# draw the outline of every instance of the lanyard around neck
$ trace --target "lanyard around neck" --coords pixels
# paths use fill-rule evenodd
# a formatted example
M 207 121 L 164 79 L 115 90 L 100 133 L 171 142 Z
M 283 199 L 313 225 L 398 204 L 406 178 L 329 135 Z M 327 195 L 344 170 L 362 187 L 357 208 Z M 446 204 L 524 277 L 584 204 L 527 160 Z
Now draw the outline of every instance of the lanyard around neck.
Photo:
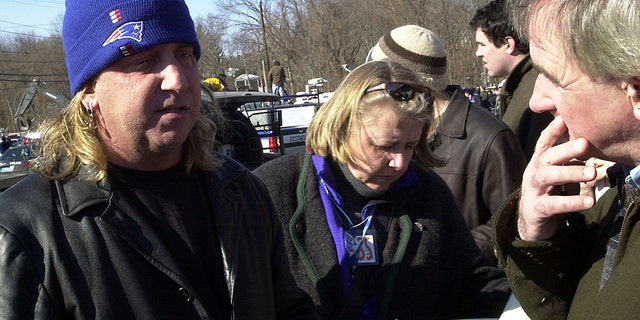
M 330 201 L 333 207 L 347 222 L 349 226 L 344 235 L 344 239 L 345 247 L 349 256 L 351 271 L 354 271 L 358 261 L 358 253 L 364 241 L 373 219 L 374 210 L 368 210 L 363 210 L 362 217 L 362 221 L 356 224 L 355 225 L 349 216 L 342 207 L 331 194 L 323 178 L 318 175 L 318 180 L 321 187 Z M 356 238 L 356 230 L 360 225 L 364 225 L 360 239 Z M 372 214 L 367 214 L 370 211 Z

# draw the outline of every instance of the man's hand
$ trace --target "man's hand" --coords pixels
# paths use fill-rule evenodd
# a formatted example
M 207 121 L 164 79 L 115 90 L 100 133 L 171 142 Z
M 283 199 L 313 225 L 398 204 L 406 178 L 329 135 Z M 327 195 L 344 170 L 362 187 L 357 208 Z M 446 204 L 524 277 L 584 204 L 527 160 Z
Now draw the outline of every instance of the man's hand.
M 575 160 L 585 156 L 589 147 L 589 142 L 582 137 L 559 144 L 568 129 L 561 118 L 557 116 L 541 134 L 530 162 L 524 172 L 519 209 L 518 230 L 521 239 L 530 241 L 548 239 L 557 233 L 563 222 L 562 216 L 566 213 L 575 212 L 591 208 L 595 202 L 593 197 L 586 195 L 567 195 L 563 193 L 564 185 L 591 182 L 596 178 L 596 170 L 592 167 L 580 165 L 575 165 Z

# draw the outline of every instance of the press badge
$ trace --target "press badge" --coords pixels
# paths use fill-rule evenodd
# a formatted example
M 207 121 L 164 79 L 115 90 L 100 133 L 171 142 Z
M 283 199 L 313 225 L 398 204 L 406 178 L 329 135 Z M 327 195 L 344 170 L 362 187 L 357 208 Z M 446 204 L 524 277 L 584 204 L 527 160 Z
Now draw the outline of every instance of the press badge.
M 350 256 L 357 254 L 357 265 L 373 265 L 378 263 L 377 252 L 375 245 L 374 236 L 371 234 L 363 235 L 358 235 L 354 237 L 347 233 L 347 239 L 346 243 L 348 252 Z

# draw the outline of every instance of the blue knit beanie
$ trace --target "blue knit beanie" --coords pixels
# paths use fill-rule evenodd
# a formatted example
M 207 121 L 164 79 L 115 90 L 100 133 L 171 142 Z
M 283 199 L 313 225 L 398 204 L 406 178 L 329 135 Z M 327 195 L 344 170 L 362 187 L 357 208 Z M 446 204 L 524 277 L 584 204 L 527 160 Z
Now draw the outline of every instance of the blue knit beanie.
M 75 95 L 78 90 L 107 66 L 123 57 L 131 55 L 148 49 L 157 45 L 169 43 L 188 43 L 194 46 L 196 58 L 199 59 L 201 51 L 194 25 L 184 0 L 66 0 L 66 11 L 64 17 L 62 34 L 71 89 L 71 93 Z

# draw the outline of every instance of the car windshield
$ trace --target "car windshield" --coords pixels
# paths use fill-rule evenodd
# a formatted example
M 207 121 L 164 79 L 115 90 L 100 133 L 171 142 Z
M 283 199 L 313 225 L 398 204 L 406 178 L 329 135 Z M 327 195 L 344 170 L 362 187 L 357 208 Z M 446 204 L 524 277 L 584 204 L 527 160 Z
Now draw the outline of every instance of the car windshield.
M 22 146 L 24 147 L 17 147 L 11 148 L 7 150 L 0 156 L 0 160 L 28 160 L 33 158 L 33 156 L 31 150 L 27 147 Z

